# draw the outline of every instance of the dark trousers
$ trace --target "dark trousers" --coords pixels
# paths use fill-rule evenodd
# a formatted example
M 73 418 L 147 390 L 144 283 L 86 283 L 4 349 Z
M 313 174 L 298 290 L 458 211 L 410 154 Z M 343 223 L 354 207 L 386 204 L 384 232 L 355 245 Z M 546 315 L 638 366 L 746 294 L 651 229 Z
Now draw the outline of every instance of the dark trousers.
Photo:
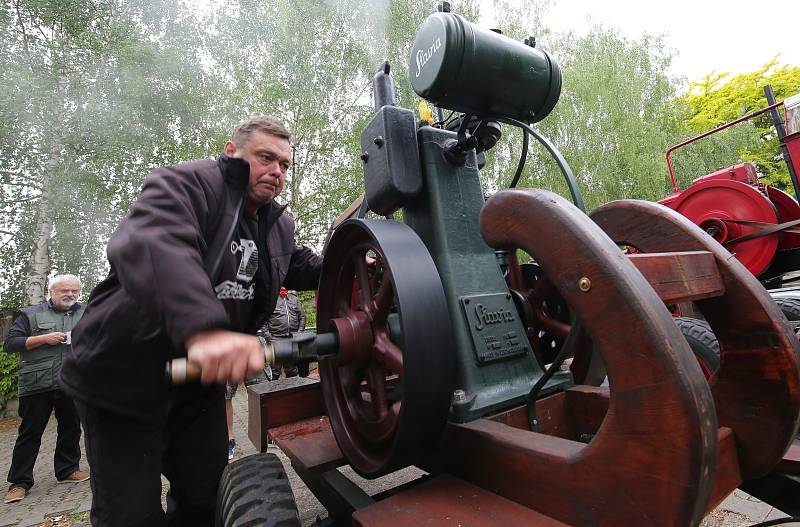
M 91 486 L 93 497 L 90 520 L 93 527 L 120 526 L 213 526 L 217 487 L 223 470 L 227 463 L 227 431 L 223 390 L 217 390 L 214 398 L 176 404 L 170 410 L 165 422 L 144 422 L 80 402 L 76 404 L 84 425 L 86 452 L 92 473 Z M 166 515 L 161 506 L 161 473 L 170 481 Z
M 33 470 L 40 449 L 42 436 L 53 410 L 57 421 L 57 437 L 54 458 L 54 470 L 56 479 L 63 480 L 78 468 L 81 455 L 79 442 L 81 434 L 80 421 L 72 399 L 58 389 L 19 397 L 19 414 L 22 418 L 12 456 L 12 460 L 7 479 L 11 487 L 21 487 L 29 490 L 34 485 Z

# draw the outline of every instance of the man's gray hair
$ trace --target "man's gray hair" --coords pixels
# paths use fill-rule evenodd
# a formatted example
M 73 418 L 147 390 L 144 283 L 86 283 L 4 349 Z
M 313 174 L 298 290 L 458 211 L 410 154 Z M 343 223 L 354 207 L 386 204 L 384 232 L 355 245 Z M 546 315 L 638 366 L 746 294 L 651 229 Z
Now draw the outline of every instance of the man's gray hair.
M 231 136 L 231 140 L 237 148 L 242 148 L 248 143 L 253 133 L 260 132 L 283 138 L 291 142 L 291 134 L 288 129 L 282 121 L 276 117 L 272 116 L 258 116 L 250 119 L 238 125 L 234 130 Z
M 62 282 L 71 281 L 77 281 L 79 285 L 79 288 L 82 288 L 82 283 L 78 276 L 71 274 L 60 274 L 56 275 L 49 279 L 48 286 L 48 291 L 51 291 Z

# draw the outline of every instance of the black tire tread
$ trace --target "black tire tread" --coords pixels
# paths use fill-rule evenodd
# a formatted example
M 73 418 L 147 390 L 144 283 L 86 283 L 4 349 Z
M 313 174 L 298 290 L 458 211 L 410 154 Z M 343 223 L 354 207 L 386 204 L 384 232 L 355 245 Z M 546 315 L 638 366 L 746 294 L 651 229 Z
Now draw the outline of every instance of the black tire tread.
M 790 322 L 791 321 L 800 321 L 800 298 L 774 298 L 775 302 Z
M 294 527 L 300 525 L 299 516 L 295 499 L 282 464 L 275 454 L 265 453 L 244 457 L 228 465 L 223 472 L 218 490 L 216 527 Z
M 696 357 L 707 364 L 713 373 L 718 370 L 720 362 L 720 348 L 719 343 L 710 326 L 706 321 L 698 319 L 686 317 L 676 317 L 674 320 L 689 344 Z

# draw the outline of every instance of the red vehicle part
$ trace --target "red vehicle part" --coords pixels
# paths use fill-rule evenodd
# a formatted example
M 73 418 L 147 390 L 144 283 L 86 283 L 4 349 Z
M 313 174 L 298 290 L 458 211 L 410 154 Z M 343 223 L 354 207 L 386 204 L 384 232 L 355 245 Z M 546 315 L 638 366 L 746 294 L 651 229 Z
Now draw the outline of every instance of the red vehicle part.
M 758 181 L 758 177 L 754 166 L 750 163 L 743 163 L 719 170 L 711 174 L 696 178 L 692 181 L 692 185 L 710 180 L 731 180 L 752 185 L 757 185 Z
M 670 159 L 672 152 L 689 144 L 737 124 L 782 106 L 784 102 L 778 102 L 757 111 L 748 114 L 728 123 L 722 125 L 704 133 L 686 140 L 676 145 L 669 148 L 666 153 L 666 160 L 674 192 L 679 192 L 673 166 Z
M 793 159 L 800 159 L 800 131 L 797 132 L 790 135 L 788 135 L 784 138 L 783 142 L 789 151 L 790 155 Z
M 687 216 L 735 254 L 753 274 L 767 280 L 797 269 L 799 261 L 796 249 L 800 249 L 800 207 L 795 199 L 782 191 L 758 183 L 755 167 L 749 163 L 738 164 L 694 179 L 688 189 L 679 191 L 670 157 L 674 151 L 737 124 L 770 111 L 796 196 L 800 194 L 800 185 L 797 178 L 796 159 L 800 159 L 800 117 L 800 97 L 796 96 L 777 103 L 771 88 L 766 86 L 765 93 L 769 106 L 753 112 L 675 145 L 667 150 L 666 159 L 674 192 L 658 202 Z M 786 126 L 778 110 L 780 106 L 784 106 Z
M 733 180 L 710 179 L 713 175 L 703 181 L 691 186 L 667 206 L 690 219 L 727 248 L 755 275 L 759 275 L 770 265 L 778 247 L 778 236 L 763 236 L 737 243 L 729 243 L 755 230 L 752 227 L 741 225 L 728 220 L 745 220 L 774 224 L 778 223 L 778 214 L 769 199 L 756 188 L 748 184 Z
M 800 218 L 800 205 L 788 194 L 774 187 L 766 187 L 767 196 L 777 211 L 779 221 L 782 223 L 791 221 Z M 785 230 L 779 242 L 778 251 L 800 248 L 800 234 L 792 232 L 791 230 Z

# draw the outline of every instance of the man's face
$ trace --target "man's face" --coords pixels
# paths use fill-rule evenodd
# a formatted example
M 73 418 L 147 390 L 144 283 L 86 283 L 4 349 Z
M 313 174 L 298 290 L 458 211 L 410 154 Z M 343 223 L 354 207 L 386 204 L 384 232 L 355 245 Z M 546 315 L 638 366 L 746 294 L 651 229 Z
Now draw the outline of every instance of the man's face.
M 62 281 L 53 288 L 50 291 L 51 300 L 56 309 L 66 311 L 77 302 L 80 294 L 80 284 L 76 281 Z
M 229 157 L 242 158 L 250 163 L 250 172 L 246 200 L 246 208 L 253 213 L 260 207 L 268 203 L 281 192 L 284 186 L 287 172 L 291 161 L 291 146 L 287 139 L 262 132 L 256 131 L 250 137 L 248 142 L 239 149 L 231 140 L 225 144 L 224 151 Z

